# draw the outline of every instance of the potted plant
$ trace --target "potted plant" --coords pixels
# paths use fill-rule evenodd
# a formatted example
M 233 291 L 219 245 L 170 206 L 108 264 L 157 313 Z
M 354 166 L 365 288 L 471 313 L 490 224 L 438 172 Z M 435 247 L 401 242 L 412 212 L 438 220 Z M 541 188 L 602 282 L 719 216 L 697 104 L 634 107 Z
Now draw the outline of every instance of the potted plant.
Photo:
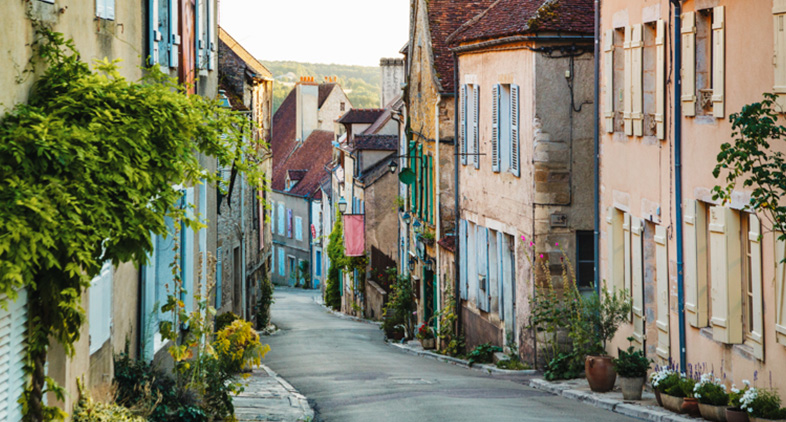
M 423 243 L 427 245 L 432 245 L 435 241 L 435 232 L 425 227 L 420 230 L 419 235 L 420 236 L 418 236 Z
M 623 395 L 624 400 L 641 400 L 643 386 L 651 362 L 645 355 L 644 351 L 640 350 L 635 350 L 634 346 L 631 344 L 626 351 L 621 351 L 618 358 L 613 359 L 614 368 L 620 377 L 620 385 Z M 628 337 L 628 341 L 632 344 L 634 337 Z
M 781 400 L 775 391 L 767 389 L 749 388 L 743 395 L 740 400 L 740 408 L 748 413 L 751 422 L 781 421 L 786 419 L 786 409 L 781 408 Z
M 694 397 L 698 400 L 698 404 L 700 413 L 703 418 L 711 421 L 722 422 L 726 422 L 726 411 L 729 401 L 729 395 L 726 390 L 725 386 L 720 378 L 714 378 L 712 374 L 702 374 L 700 380 L 694 387 Z
M 425 323 L 422 323 L 418 329 L 416 336 L 420 343 L 423 348 L 429 350 L 435 348 L 436 342 L 435 336 L 432 327 Z
M 678 383 L 680 378 L 679 374 L 669 367 L 667 367 L 653 372 L 650 376 L 650 383 L 654 391 L 658 405 L 663 407 L 662 396 L 665 390 Z
M 743 389 L 737 389 L 734 383 L 731 387 L 729 406 L 726 410 L 726 418 L 728 422 L 748 422 L 749 420 L 748 412 L 742 409 L 742 399 L 747 394 L 750 389 L 750 382 L 746 380 L 742 380 L 744 385 Z
M 613 338 L 620 324 L 626 321 L 631 311 L 631 302 L 626 290 L 610 292 L 604 286 L 602 301 L 597 293 L 593 293 L 585 299 L 581 299 L 582 305 L 579 309 L 580 317 L 571 323 L 571 337 L 579 351 L 585 354 L 585 374 L 592 391 L 597 392 L 609 392 L 613 387 L 617 376 L 611 357 L 606 354 L 606 343 Z
M 691 379 L 681 375 L 676 383 L 664 389 L 661 394 L 661 398 L 663 403 L 663 407 L 675 413 L 687 413 L 694 411 L 697 416 L 698 414 L 698 403 L 691 400 L 689 401 L 688 406 L 684 406 L 686 398 L 694 399 L 692 395 L 695 382 Z M 690 404 L 696 404 L 693 406 Z

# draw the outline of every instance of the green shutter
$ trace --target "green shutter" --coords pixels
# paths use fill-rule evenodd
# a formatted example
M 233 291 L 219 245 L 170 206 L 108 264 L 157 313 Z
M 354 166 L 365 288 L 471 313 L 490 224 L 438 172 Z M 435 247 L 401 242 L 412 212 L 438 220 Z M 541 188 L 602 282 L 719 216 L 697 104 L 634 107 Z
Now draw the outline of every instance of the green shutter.
M 434 186 L 433 161 L 433 158 L 430 154 L 428 157 L 428 166 L 427 170 L 429 178 L 428 191 L 428 216 L 429 222 L 434 223 L 434 216 L 433 212 L 434 208 L 434 196 L 435 191 Z
M 410 140 L 409 143 L 408 156 L 409 154 L 409 167 L 415 174 L 417 177 L 417 170 L 415 165 L 416 161 L 416 150 L 415 141 Z M 413 213 L 416 211 L 416 206 L 417 182 L 409 185 L 410 193 L 410 201 L 411 209 Z

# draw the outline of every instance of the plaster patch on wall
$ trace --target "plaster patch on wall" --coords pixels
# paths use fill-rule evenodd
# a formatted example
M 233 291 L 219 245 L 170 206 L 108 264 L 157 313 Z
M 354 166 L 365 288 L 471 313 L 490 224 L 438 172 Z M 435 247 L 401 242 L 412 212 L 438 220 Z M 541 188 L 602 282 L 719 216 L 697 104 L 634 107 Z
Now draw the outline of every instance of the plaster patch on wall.
M 717 0 L 696 0 L 695 3 L 695 10 L 700 10 L 707 9 L 715 7 L 719 5 L 719 1 Z
M 660 19 L 660 4 L 656 4 L 651 6 L 643 8 L 642 13 L 642 22 L 647 23 L 654 22 Z
M 622 28 L 628 26 L 629 18 L 627 10 L 620 10 L 613 14 L 612 20 L 612 24 L 615 29 Z
M 478 78 L 476 74 L 466 74 L 463 79 L 463 83 L 470 84 L 477 84 Z
M 614 190 L 613 193 L 613 201 L 614 207 L 618 209 L 623 211 L 630 212 L 630 204 L 629 206 L 630 198 L 630 194 Z
M 513 84 L 513 74 L 511 73 L 507 73 L 503 74 L 499 74 L 498 77 L 498 83 L 503 84 Z
M 660 204 L 656 202 L 644 198 L 641 202 L 641 217 L 654 223 L 658 224 L 662 221 L 660 216 L 658 215 L 658 211 Z

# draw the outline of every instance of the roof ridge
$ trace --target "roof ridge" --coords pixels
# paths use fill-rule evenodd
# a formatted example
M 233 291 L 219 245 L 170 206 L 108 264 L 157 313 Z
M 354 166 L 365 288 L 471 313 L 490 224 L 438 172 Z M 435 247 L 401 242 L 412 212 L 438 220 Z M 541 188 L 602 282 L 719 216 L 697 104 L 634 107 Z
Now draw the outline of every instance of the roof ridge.
M 447 44 L 451 44 L 455 35 L 456 36 L 461 32 L 470 26 L 474 24 L 484 16 L 502 0 L 496 0 L 495 2 L 478 14 L 461 25 L 452 33 L 446 38 L 445 43 Z

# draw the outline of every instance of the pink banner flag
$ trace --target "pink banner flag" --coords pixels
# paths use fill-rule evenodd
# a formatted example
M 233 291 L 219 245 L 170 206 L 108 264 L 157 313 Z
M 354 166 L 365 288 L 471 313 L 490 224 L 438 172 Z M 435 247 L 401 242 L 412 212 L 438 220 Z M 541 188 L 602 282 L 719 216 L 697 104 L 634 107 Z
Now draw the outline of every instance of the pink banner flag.
M 344 230 L 345 256 L 363 256 L 365 247 L 364 236 L 364 215 L 343 215 Z

